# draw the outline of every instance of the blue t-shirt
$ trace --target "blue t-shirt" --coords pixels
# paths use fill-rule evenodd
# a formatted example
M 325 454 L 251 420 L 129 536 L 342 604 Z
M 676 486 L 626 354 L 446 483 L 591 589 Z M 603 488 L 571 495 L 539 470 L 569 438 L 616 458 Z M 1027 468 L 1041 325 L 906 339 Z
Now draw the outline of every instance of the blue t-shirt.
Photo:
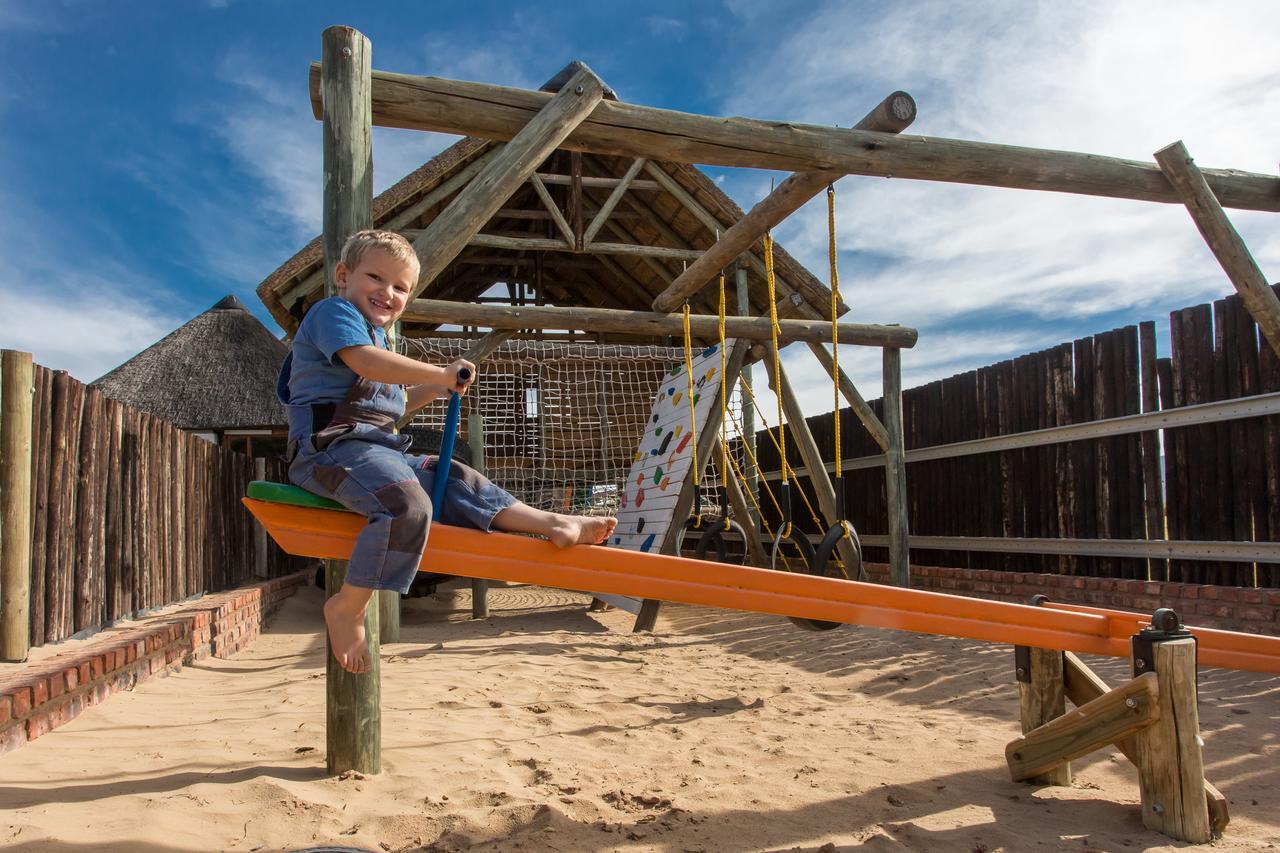
M 288 412 L 290 438 L 301 438 L 313 433 L 311 405 L 348 402 L 362 409 L 398 419 L 404 412 L 404 386 L 365 381 L 366 389 L 355 399 L 348 399 L 360 377 L 337 356 L 338 351 L 351 346 L 375 346 L 386 349 L 386 331 L 371 324 L 352 303 L 339 295 L 317 302 L 308 311 L 294 337 L 292 348 L 281 369 L 276 392 Z

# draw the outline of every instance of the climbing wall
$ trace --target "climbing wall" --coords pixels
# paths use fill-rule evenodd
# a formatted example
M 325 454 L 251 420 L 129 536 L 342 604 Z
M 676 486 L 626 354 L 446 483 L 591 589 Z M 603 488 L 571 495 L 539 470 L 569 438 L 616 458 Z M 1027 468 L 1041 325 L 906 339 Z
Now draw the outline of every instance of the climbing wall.
M 618 524 L 610 545 L 638 551 L 658 551 L 671 523 L 683 524 L 686 519 L 672 519 L 676 501 L 691 466 L 697 437 L 690 430 L 690 404 L 685 365 L 679 364 L 667 372 L 655 395 L 647 428 L 634 455 L 617 514 Z M 694 418 L 700 431 L 717 404 L 721 381 L 719 345 L 713 345 L 696 354 L 692 362 L 694 382 L 693 400 Z M 708 460 L 700 459 L 699 463 L 705 467 Z

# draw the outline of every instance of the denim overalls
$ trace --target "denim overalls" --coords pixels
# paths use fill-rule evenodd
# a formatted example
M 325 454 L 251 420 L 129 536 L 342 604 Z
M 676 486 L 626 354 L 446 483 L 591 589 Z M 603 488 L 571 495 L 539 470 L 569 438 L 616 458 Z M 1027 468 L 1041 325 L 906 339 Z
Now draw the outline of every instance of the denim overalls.
M 298 416 L 310 417 L 310 435 L 289 441 L 289 480 L 309 491 L 332 499 L 366 516 L 368 522 L 358 535 L 344 582 L 360 587 L 407 592 L 419 566 L 426 544 L 432 515 L 430 496 L 434 481 L 437 458 L 406 454 L 412 438 L 394 433 L 395 422 L 403 415 L 405 398 L 402 386 L 376 382 L 358 376 L 341 404 L 293 405 L 287 399 L 292 353 L 282 367 L 278 391 L 282 401 L 290 410 L 292 424 Z M 455 461 L 451 464 L 441 522 L 488 530 L 495 514 L 517 502 L 515 498 L 471 468 Z M 373 345 L 379 344 L 370 328 Z

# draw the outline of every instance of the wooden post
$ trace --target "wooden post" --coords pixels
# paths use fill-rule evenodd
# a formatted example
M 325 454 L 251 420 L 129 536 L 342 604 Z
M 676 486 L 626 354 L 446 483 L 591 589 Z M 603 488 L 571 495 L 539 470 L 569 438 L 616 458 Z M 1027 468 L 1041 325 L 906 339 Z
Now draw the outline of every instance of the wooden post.
M 1187 637 L 1156 642 L 1153 647 L 1154 669 L 1160 684 L 1160 719 L 1153 725 L 1137 734 L 1139 783 L 1141 791 L 1143 823 L 1146 827 L 1163 833 L 1177 840 L 1198 843 L 1209 842 L 1212 836 L 1206 800 L 1203 758 L 1199 738 L 1197 679 L 1194 639 Z
M 1064 687 L 1067 698 L 1077 707 L 1082 706 L 1107 693 L 1111 688 L 1072 652 L 1064 652 Z M 1227 800 L 1217 788 L 1206 780 L 1204 786 L 1205 795 L 1212 831 L 1220 833 L 1228 826 L 1230 819 Z M 1134 766 L 1138 764 L 1139 747 L 1135 737 L 1117 739 L 1113 744 Z
M 721 235 L 714 244 L 653 300 L 653 308 L 657 311 L 671 311 L 698 290 L 732 259 L 749 250 L 765 233 L 841 177 L 844 172 L 816 170 L 793 173 Z M 854 126 L 858 130 L 870 130 L 888 133 L 899 133 L 912 123 L 916 115 L 916 103 L 907 93 L 899 91 L 890 95 Z
M 30 353 L 4 349 L 0 354 L 0 660 L 11 662 L 26 661 L 30 643 L 31 533 L 32 526 L 31 501 L 33 365 Z
M 1268 284 L 1245 244 L 1231 223 L 1201 170 L 1197 167 L 1182 142 L 1178 141 L 1157 152 L 1155 158 L 1174 189 L 1182 199 L 1203 237 L 1240 295 L 1245 306 L 1257 323 L 1261 332 L 1276 354 L 1280 356 L 1280 301 Z
M 675 553 L 684 521 L 692 513 L 693 485 L 701 480 L 703 471 L 691 465 L 682 484 L 672 515 L 672 521 L 658 549 L 658 553 L 671 555 Z M 696 448 L 698 461 L 703 467 L 709 461 L 711 450 L 718 439 L 721 420 L 721 409 L 717 406 L 712 408 L 704 423 L 700 425 Z M 655 627 L 660 605 L 658 600 L 645 599 L 633 627 L 633 632 L 650 631 Z M 739 375 L 750 349 L 750 341 L 734 341 L 727 360 L 725 376 L 732 377 Z
M 413 242 L 423 266 L 420 277 L 410 296 L 415 297 L 452 262 L 479 230 L 559 145 L 600 103 L 604 93 L 603 82 L 588 68 L 582 64 L 560 91 L 555 95 L 513 136 L 511 140 L 432 222 Z
M 891 584 L 906 588 L 910 585 L 907 493 L 902 405 L 901 351 L 887 346 L 883 352 L 883 419 L 888 445 L 886 449 L 885 486 L 889 543 Z
M 483 474 L 486 468 L 484 428 L 484 419 L 480 412 L 470 412 L 467 417 L 467 429 L 468 443 L 472 450 L 472 468 Z M 489 615 L 487 595 L 488 589 L 488 581 L 484 579 L 474 578 L 470 581 L 472 596 L 472 619 L 486 619 Z
M 819 510 L 828 528 L 844 520 L 837 517 L 836 495 L 819 448 L 810 431 L 802 409 L 790 383 L 779 362 L 776 374 L 772 355 L 764 359 L 771 386 L 782 401 L 786 420 L 786 433 L 791 436 L 807 470 L 812 488 L 818 499 Z M 845 567 L 858 566 L 858 555 L 848 537 L 843 537 L 836 546 Z M 857 579 L 856 572 L 850 579 Z
M 348 27 L 330 27 L 322 34 L 324 126 L 323 139 L 324 170 L 323 225 L 327 297 L 335 293 L 333 271 L 346 238 L 371 224 L 372 174 L 371 113 L 370 98 L 371 44 L 360 32 Z M 380 773 L 380 630 L 379 605 L 372 601 L 366 612 L 365 628 L 371 663 L 369 672 L 358 675 L 344 670 L 333 655 L 326 636 L 326 689 L 327 771 L 335 775 L 349 770 L 370 774 Z M 326 589 L 328 597 L 339 591 L 346 574 L 346 561 L 326 560 Z
M 265 528 L 260 524 L 254 526 L 254 576 L 261 579 L 268 578 L 268 535 Z M 261 481 L 266 479 L 266 459 L 262 457 L 253 459 L 254 469 L 254 478 Z
M 1063 652 L 1031 647 L 1018 647 L 1016 652 L 1019 663 L 1017 671 L 1022 732 L 1026 735 L 1066 713 L 1066 702 L 1063 677 Z M 1041 785 L 1069 786 L 1071 782 L 1071 769 L 1068 761 L 1056 767 L 1026 780 Z

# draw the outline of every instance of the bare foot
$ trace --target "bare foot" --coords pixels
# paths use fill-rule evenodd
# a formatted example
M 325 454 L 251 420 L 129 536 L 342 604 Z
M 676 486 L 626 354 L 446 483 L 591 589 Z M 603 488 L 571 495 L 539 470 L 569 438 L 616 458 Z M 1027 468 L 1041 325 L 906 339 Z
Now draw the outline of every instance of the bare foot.
M 345 605 L 340 594 L 329 599 L 324 606 L 324 614 L 331 646 L 335 658 L 344 669 L 356 674 L 368 673 L 370 667 L 370 658 L 366 639 L 363 608 L 354 614 Z
M 604 542 L 616 527 L 617 521 L 613 517 L 559 515 L 556 522 L 552 525 L 547 535 L 553 543 L 562 548 L 580 544 L 598 544 Z

